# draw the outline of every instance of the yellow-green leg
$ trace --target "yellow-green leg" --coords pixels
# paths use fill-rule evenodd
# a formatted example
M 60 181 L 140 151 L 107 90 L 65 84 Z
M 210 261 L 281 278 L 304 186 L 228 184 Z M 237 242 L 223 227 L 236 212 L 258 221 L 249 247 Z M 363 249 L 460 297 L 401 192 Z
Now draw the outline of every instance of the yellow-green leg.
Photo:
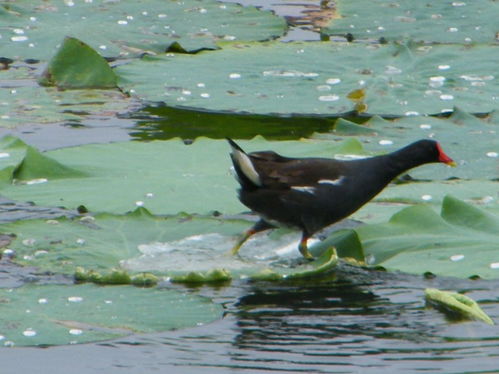
M 253 235 L 259 232 L 274 228 L 275 227 L 271 225 L 265 221 L 261 220 L 260 219 L 257 223 L 243 234 L 231 250 L 231 255 L 236 255 L 243 244 Z
M 309 251 L 307 246 L 308 236 L 306 236 L 304 235 L 301 240 L 298 248 L 303 257 L 309 260 L 313 260 L 314 258 L 314 257 Z
M 239 239 L 231 250 L 231 255 L 236 255 L 241 247 L 250 237 L 256 233 L 256 231 L 252 228 L 248 230 L 239 238 Z

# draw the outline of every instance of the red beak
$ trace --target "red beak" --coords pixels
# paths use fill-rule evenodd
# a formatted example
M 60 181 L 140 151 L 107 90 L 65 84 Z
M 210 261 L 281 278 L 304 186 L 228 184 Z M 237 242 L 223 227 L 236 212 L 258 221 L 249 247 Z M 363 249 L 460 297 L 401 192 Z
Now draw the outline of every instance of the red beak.
M 457 165 L 457 163 L 448 156 L 445 154 L 440 145 L 441 144 L 437 144 L 437 148 L 439 152 L 439 154 L 438 161 L 446 164 L 452 167 L 456 167 Z

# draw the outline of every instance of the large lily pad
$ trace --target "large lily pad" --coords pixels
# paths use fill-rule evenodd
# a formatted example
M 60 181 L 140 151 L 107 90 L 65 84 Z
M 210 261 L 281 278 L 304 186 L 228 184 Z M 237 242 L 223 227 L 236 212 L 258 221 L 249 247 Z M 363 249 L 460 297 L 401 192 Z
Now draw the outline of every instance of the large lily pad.
M 363 0 L 357 1 L 339 0 L 338 5 L 338 12 L 341 16 L 332 19 L 329 26 L 322 29 L 323 33 L 333 35 L 343 35 L 350 34 L 357 39 L 383 38 L 390 41 L 397 40 L 409 40 L 444 43 L 494 43 L 496 39 L 496 21 L 499 16 L 499 6 L 497 1 L 489 0 L 459 1 L 438 1 L 429 3 L 423 1 L 401 0 L 394 1 L 388 0 Z
M 364 247 L 366 256 L 370 256 L 374 264 L 384 265 L 388 269 L 420 274 L 430 272 L 439 275 L 460 277 L 464 278 L 477 275 L 484 278 L 491 279 L 499 279 L 499 217 L 449 196 L 443 200 L 441 215 L 436 214 L 433 209 L 425 206 L 415 206 L 407 208 L 394 215 L 387 223 L 375 225 L 366 225 L 356 230 Z
M 99 89 L 87 90 L 67 90 L 63 91 L 50 87 L 40 87 L 36 82 L 36 76 L 41 73 L 38 69 L 38 65 L 26 65 L 22 66 L 12 66 L 6 70 L 0 70 L 0 127 L 13 127 L 20 125 L 55 123 L 73 124 L 78 125 L 84 120 L 103 120 L 111 118 L 117 113 L 132 110 L 138 106 L 137 102 L 117 90 L 103 90 Z
M 185 106 L 217 111 L 288 114 L 293 113 L 322 114 L 335 114 L 353 110 L 353 104 L 346 97 L 348 93 L 360 87 L 365 87 L 368 113 L 402 115 L 415 113 L 428 114 L 451 110 L 456 105 L 469 112 L 489 112 L 497 107 L 496 66 L 495 61 L 499 47 L 470 46 L 466 47 L 448 45 L 428 46 L 411 43 L 402 45 L 369 45 L 333 43 L 273 43 L 224 45 L 222 50 L 207 52 L 193 56 L 174 54 L 151 58 L 145 58 L 117 68 L 117 74 L 127 80 L 120 85 L 142 99 L 153 102 L 165 102 L 171 106 Z
M 417 139 L 429 137 L 440 141 L 445 152 L 458 163 L 458 168 L 442 168 L 440 164 L 416 169 L 410 172 L 411 176 L 422 179 L 433 179 L 437 173 L 439 177 L 448 178 L 455 177 L 463 179 L 494 179 L 499 177 L 498 162 L 499 138 L 497 134 L 499 126 L 490 122 L 488 118 L 479 118 L 456 108 L 449 118 L 443 118 L 424 116 L 411 116 L 390 120 L 386 120 L 376 116 L 361 125 L 341 119 L 336 122 L 333 133 L 315 134 L 314 138 L 323 139 L 335 139 L 339 136 L 351 136 L 369 144 L 369 150 L 376 152 L 385 152 L 397 149 Z
M 7 137 L 0 143 L 0 151 L 5 157 L 0 158 L 0 184 L 3 194 L 16 200 L 33 201 L 42 206 L 64 206 L 73 210 L 82 204 L 94 212 L 124 213 L 141 204 L 155 214 L 176 214 L 181 211 L 201 214 L 216 211 L 227 213 L 237 213 L 247 210 L 237 199 L 237 184 L 229 171 L 230 163 L 226 141 L 200 138 L 189 146 L 177 139 L 144 143 L 118 143 L 106 145 L 89 145 L 40 153 L 15 138 Z M 419 169 L 429 169 L 425 176 L 433 179 L 425 182 L 399 184 L 385 189 L 375 200 L 383 204 L 369 204 L 354 216 L 368 222 L 383 220 L 392 215 L 399 204 L 411 204 L 425 202 L 440 204 L 444 196 L 450 193 L 462 199 L 492 208 L 497 206 L 497 180 L 445 180 L 454 174 L 448 174 L 447 169 L 457 172 L 470 166 L 462 165 L 458 168 L 450 168 L 440 165 L 425 165 Z M 241 146 L 249 151 L 271 149 L 286 155 L 301 157 L 317 156 L 346 158 L 366 155 L 361 145 L 356 139 L 349 139 L 343 142 L 310 140 L 271 142 L 256 138 L 250 141 L 241 141 Z M 479 176 L 480 170 L 472 173 Z M 489 174 L 481 178 L 491 178 Z
M 423 203 L 440 205 L 443 201 L 446 195 L 449 194 L 474 205 L 478 205 L 498 211 L 499 206 L 499 202 L 497 194 L 499 190 L 499 181 L 479 180 L 469 180 L 452 179 L 448 180 L 428 181 L 423 182 L 398 184 L 386 189 L 374 199 L 378 202 L 407 203 L 412 204 Z M 435 169 L 435 174 L 439 171 Z
M 229 148 L 225 140 L 198 139 L 190 146 L 177 139 L 144 143 L 130 142 L 105 145 L 89 145 L 52 151 L 40 154 L 31 149 L 31 163 L 23 162 L 27 154 L 22 150 L 29 147 L 9 137 L 5 141 L 4 149 L 0 149 L 7 156 L 0 159 L 0 168 L 5 170 L 1 183 L 5 185 L 1 192 L 11 198 L 24 201 L 33 201 L 40 205 L 51 206 L 63 206 L 73 209 L 83 204 L 91 211 L 98 212 L 122 213 L 132 210 L 138 205 L 143 205 L 155 214 L 176 214 L 183 211 L 191 213 L 205 213 L 217 210 L 226 213 L 236 213 L 247 209 L 238 202 L 236 194 L 237 184 L 230 172 Z M 336 143 L 325 141 L 298 141 L 268 142 L 259 137 L 251 141 L 242 141 L 241 145 L 251 150 L 274 149 L 289 155 L 332 157 L 336 155 L 360 154 L 364 153 L 359 142 L 353 139 Z M 37 167 L 37 157 L 48 158 L 81 175 L 54 175 L 55 171 L 45 175 L 46 171 Z M 10 157 L 10 142 L 16 143 L 15 156 Z
M 334 236 L 326 248 L 319 246 L 312 251 L 317 255 L 323 254 L 315 262 L 299 264 L 301 257 L 297 249 L 300 237 L 298 232 L 290 233 L 284 230 L 260 234 L 246 243 L 239 256 L 230 255 L 230 249 L 235 244 L 237 236 L 250 227 L 251 221 L 210 217 L 195 217 L 184 215 L 168 217 L 153 217 L 141 207 L 132 213 L 122 216 L 105 214 L 73 220 L 65 218 L 54 220 L 31 220 L 14 222 L 3 226 L 4 232 L 16 233 L 16 238 L 8 247 L 16 252 L 15 261 L 59 273 L 72 274 L 81 266 L 104 274 L 119 266 L 133 273 L 151 272 L 185 282 L 217 281 L 235 278 L 274 279 L 305 277 L 333 270 L 337 260 L 336 252 L 330 250 L 330 245 L 336 245 L 342 256 L 354 258 L 359 256 L 363 259 L 362 252 L 356 234 L 349 232 Z
M 21 0 L 14 3 L 4 1 L 0 6 L 0 19 L 3 41 L 0 47 L 0 56 L 17 59 L 32 58 L 47 60 L 55 53 L 58 45 L 66 35 L 75 37 L 87 43 L 106 57 L 135 56 L 144 53 L 163 53 L 174 42 L 180 43 L 185 50 L 196 50 L 204 48 L 216 48 L 215 40 L 265 40 L 282 35 L 286 27 L 285 20 L 266 11 L 260 11 L 253 7 L 243 7 L 237 4 L 225 4 L 209 0 L 164 1 L 160 0 L 110 1 L 99 0 L 89 1 L 42 0 L 32 1 Z
M 111 339 L 136 333 L 149 333 L 196 326 L 214 321 L 222 316 L 223 308 L 205 298 L 164 289 L 142 289 L 126 286 L 99 287 L 91 285 L 70 286 L 54 285 L 41 286 L 30 285 L 19 288 L 11 289 L 0 289 L 0 297 L 2 301 L 2 312 L 0 316 L 0 346 L 41 346 L 82 343 Z

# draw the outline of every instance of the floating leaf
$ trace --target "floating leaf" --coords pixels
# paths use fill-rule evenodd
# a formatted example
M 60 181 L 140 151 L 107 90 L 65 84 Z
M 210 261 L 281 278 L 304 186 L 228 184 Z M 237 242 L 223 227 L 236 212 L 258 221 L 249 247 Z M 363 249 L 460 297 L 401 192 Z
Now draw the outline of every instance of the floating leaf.
M 378 116 L 372 117 L 361 125 L 345 120 L 338 120 L 335 125 L 334 132 L 327 134 L 315 134 L 314 137 L 320 139 L 336 139 L 340 136 L 353 137 L 369 144 L 368 149 L 373 152 L 389 152 L 400 148 L 418 139 L 430 137 L 440 142 L 445 152 L 459 164 L 457 168 L 443 168 L 439 165 L 427 165 L 408 172 L 412 177 L 422 179 L 443 179 L 450 178 L 473 179 L 499 179 L 498 159 L 493 152 L 499 149 L 498 125 L 492 123 L 486 118 L 480 118 L 472 115 L 458 108 L 454 108 L 453 113 L 447 118 L 443 118 L 415 115 L 389 120 L 384 119 Z
M 214 111 L 268 114 L 337 114 L 351 111 L 352 105 L 347 98 L 348 93 L 362 86 L 366 93 L 364 104 L 368 105 L 370 112 L 382 115 L 433 114 L 450 111 L 455 105 L 469 112 L 488 112 L 496 108 L 496 67 L 495 60 L 499 47 L 438 45 L 432 46 L 411 43 L 399 45 L 384 45 L 331 43 L 284 43 L 273 42 L 254 44 L 235 43 L 223 45 L 223 49 L 194 55 L 176 54 L 144 58 L 115 68 L 121 79 L 120 87 L 149 102 Z M 453 68 L 443 71 L 438 67 L 445 63 L 451 63 Z
M 428 181 L 398 184 L 386 189 L 373 200 L 380 203 L 431 204 L 440 206 L 446 195 L 451 195 L 484 208 L 495 210 L 499 207 L 499 202 L 495 197 L 495 191 L 497 191 L 499 185 L 499 181 L 477 180 L 468 180 L 450 179 L 452 180 L 432 181 Z
M 260 11 L 253 7 L 243 7 L 237 4 L 206 0 L 165 1 L 159 0 L 112 1 L 96 0 L 92 1 L 36 0 L 18 0 L 15 4 L 5 3 L 0 4 L 0 23 L 7 26 L 2 29 L 3 36 L 0 48 L 0 56 L 21 59 L 31 58 L 47 60 L 55 53 L 62 37 L 66 35 L 75 37 L 85 42 L 106 57 L 137 56 L 146 53 L 164 53 L 173 42 L 180 43 L 185 50 L 192 51 L 207 48 L 216 48 L 215 42 L 219 40 L 259 40 L 270 39 L 282 35 L 286 28 L 285 20 L 267 11 Z
M 463 318 L 482 321 L 490 325 L 494 325 L 493 321 L 480 307 L 474 300 L 462 294 L 454 292 L 444 291 L 433 288 L 427 288 L 425 291 L 426 300 L 428 304 L 438 309 L 442 310 L 446 313 L 450 313 L 454 316 L 458 316 Z
M 77 125 L 86 119 L 95 121 L 113 118 L 113 123 L 126 120 L 114 118 L 114 114 L 131 110 L 138 106 L 136 100 L 126 96 L 118 90 L 105 90 L 97 89 L 87 90 L 83 89 L 61 90 L 51 87 L 42 87 L 37 84 L 36 79 L 38 64 L 11 67 L 7 70 L 0 70 L 0 103 L 0 127 L 13 127 L 18 125 L 27 126 L 31 124 L 64 123 L 64 125 Z M 38 133 L 44 131 L 39 126 L 35 126 Z M 70 136 L 66 135 L 66 140 L 70 141 Z
M 444 43 L 487 43 L 491 44 L 495 42 L 494 36 L 497 31 L 494 25 L 499 14 L 499 7 L 496 1 L 486 0 L 462 1 L 443 1 L 428 3 L 418 1 L 402 0 L 395 3 L 390 0 L 366 0 L 354 1 L 340 0 L 338 4 L 338 13 L 342 16 L 332 19 L 328 26 L 322 29 L 323 33 L 331 35 L 349 35 L 356 39 L 376 38 L 391 41 L 409 40 Z M 447 63 L 452 66 L 453 60 L 448 59 Z M 481 22 L 473 22 L 477 18 Z
M 35 155 L 25 164 L 22 158 L 16 156 L 15 161 L 0 158 L 0 168 L 5 161 L 10 169 L 19 169 L 16 175 L 19 183 L 12 186 L 12 173 L 5 173 L 3 194 L 13 199 L 31 201 L 47 206 L 63 206 L 73 209 L 83 204 L 92 212 L 103 211 L 114 213 L 124 213 L 142 204 L 155 214 L 176 214 L 182 211 L 193 213 L 207 213 L 213 211 L 221 211 L 225 213 L 237 213 L 246 209 L 238 201 L 236 193 L 237 183 L 229 171 L 230 164 L 229 149 L 226 141 L 200 138 L 190 145 L 186 145 L 178 139 L 145 143 L 132 142 L 101 145 L 88 145 L 80 147 L 62 149 Z M 267 142 L 260 137 L 248 142 L 244 141 L 240 143 L 249 150 L 274 149 L 290 155 L 332 157 L 336 155 L 364 153 L 360 143 L 352 139 L 342 143 L 311 141 Z M 78 173 L 80 177 L 38 167 L 37 157 L 52 161 Z M 31 178 L 45 178 L 45 183 L 27 184 Z M 0 148 L 0 152 L 9 152 L 8 148 Z
M 298 250 L 299 232 L 290 233 L 285 230 L 277 230 L 257 235 L 246 243 L 238 256 L 230 256 L 230 249 L 234 244 L 238 235 L 250 226 L 251 222 L 236 219 L 179 215 L 171 217 L 153 217 L 142 208 L 123 216 L 105 214 L 73 220 L 64 218 L 56 220 L 29 220 L 3 224 L 2 231 L 16 233 L 9 246 L 15 253 L 14 261 L 24 265 L 35 266 L 44 270 L 74 275 L 76 281 L 103 284 L 151 284 L 154 278 L 145 272 L 170 277 L 172 281 L 191 283 L 223 282 L 241 278 L 246 279 L 281 279 L 314 276 L 333 270 L 337 261 L 336 251 L 331 248 L 336 247 L 343 257 L 358 258 L 360 245 L 356 235 L 352 236 L 339 232 L 322 245 L 312 245 L 311 250 L 318 258 L 315 262 L 303 262 Z
M 304 266 L 291 269 L 266 269 L 255 274 L 250 277 L 254 280 L 269 280 L 298 279 L 314 277 L 330 272 L 335 268 L 338 262 L 338 257 L 334 247 L 330 247 L 323 252 L 319 258 Z
M 51 59 L 42 76 L 38 83 L 47 86 L 56 86 L 60 88 L 116 88 L 117 77 L 106 61 L 94 50 L 86 44 L 75 38 L 70 37 L 66 37 L 55 56 Z
M 0 346 L 43 346 L 82 343 L 112 339 L 134 333 L 148 333 L 190 327 L 211 322 L 222 317 L 223 308 L 201 297 L 164 289 L 142 289 L 126 286 L 114 286 L 106 287 L 90 285 L 69 286 L 55 285 L 39 286 L 30 285 L 12 289 L 0 289 L 0 293 L 2 312 L 0 318 Z
M 449 196 L 443 200 L 441 216 L 428 206 L 415 206 L 404 209 L 394 215 L 387 223 L 371 225 L 366 225 L 356 229 L 362 243 L 366 255 L 374 259 L 374 264 L 383 266 L 391 270 L 398 270 L 410 273 L 422 274 L 426 272 L 430 272 L 438 275 L 465 278 L 477 275 L 483 278 L 492 279 L 499 279 L 499 217 Z

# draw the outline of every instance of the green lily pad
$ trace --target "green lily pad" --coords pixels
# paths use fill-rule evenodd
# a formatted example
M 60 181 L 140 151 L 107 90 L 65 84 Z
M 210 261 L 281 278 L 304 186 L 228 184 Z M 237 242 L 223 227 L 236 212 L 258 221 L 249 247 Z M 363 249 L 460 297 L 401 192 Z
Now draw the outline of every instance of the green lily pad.
M 418 139 L 430 137 L 441 142 L 444 151 L 459 164 L 457 168 L 443 168 L 439 165 L 431 165 L 416 169 L 410 172 L 411 177 L 422 179 L 434 179 L 437 174 L 438 178 L 485 179 L 494 179 L 499 177 L 497 152 L 499 148 L 498 125 L 489 122 L 489 118 L 479 118 L 455 107 L 452 115 L 447 118 L 441 118 L 425 116 L 412 116 L 388 120 L 375 116 L 361 125 L 343 119 L 336 122 L 333 133 L 315 134 L 314 138 L 323 139 L 337 139 L 338 135 L 348 137 L 352 136 L 368 144 L 367 148 L 373 152 L 390 152 Z
M 0 159 L 0 174 L 2 177 L 0 183 L 7 184 L 17 179 L 24 180 L 29 180 L 37 182 L 42 182 L 47 178 L 66 178 L 81 177 L 85 174 L 62 164 L 50 158 L 43 155 L 39 151 L 16 138 L 11 136 L 6 136 L 0 140 L 0 147 L 4 150 Z
M 31 201 L 44 206 L 63 206 L 73 209 L 84 204 L 90 211 L 97 212 L 124 213 L 134 209 L 138 205 L 143 205 L 154 214 L 175 214 L 179 212 L 200 213 L 219 211 L 226 213 L 238 213 L 246 209 L 237 199 L 237 183 L 229 171 L 230 164 L 229 149 L 226 140 L 214 140 L 199 138 L 190 146 L 177 139 L 144 143 L 131 142 L 102 145 L 89 145 L 46 152 L 38 155 L 76 172 L 81 176 L 59 174 L 45 175 L 46 169 L 39 169 L 33 157 L 31 163 L 25 163 L 19 150 L 15 158 L 9 157 L 0 158 L 0 171 L 3 163 L 10 173 L 5 173 L 0 183 L 2 194 L 16 200 Z M 338 143 L 304 140 L 300 141 L 268 142 L 259 137 L 251 141 L 242 141 L 241 145 L 249 150 L 274 149 L 289 155 L 332 157 L 339 154 L 362 154 L 363 150 L 359 142 L 353 139 Z M 0 152 L 10 155 L 10 148 L 0 143 Z M 13 167 L 16 175 L 11 175 Z M 14 140 L 7 138 L 6 143 Z
M 117 77 L 104 58 L 103 58 L 94 50 L 86 44 L 75 38 L 66 37 L 55 56 L 51 59 L 42 76 L 38 83 L 47 86 L 56 86 L 60 88 L 116 88 Z
M 420 274 L 430 272 L 439 275 L 465 278 L 477 275 L 483 278 L 492 279 L 499 279 L 499 216 L 493 214 L 447 195 L 442 204 L 442 211 L 440 216 L 429 207 L 420 205 L 404 209 L 393 216 L 388 223 L 370 225 L 366 225 L 356 229 L 367 257 L 371 259 L 371 263 L 375 265 L 381 265 L 390 270 L 398 270 L 410 273 Z
M 121 79 L 119 86 L 142 99 L 151 102 L 163 102 L 170 106 L 178 106 L 215 111 L 290 114 L 337 114 L 353 110 L 354 104 L 347 99 L 348 93 L 360 87 L 365 87 L 367 112 L 381 115 L 432 114 L 451 110 L 455 105 L 469 112 L 489 112 L 497 107 L 495 76 L 497 69 L 495 62 L 499 47 L 439 45 L 431 46 L 411 43 L 400 45 L 369 45 L 338 43 L 282 43 L 273 42 L 254 44 L 233 43 L 223 46 L 222 50 L 206 52 L 195 55 L 168 54 L 164 56 L 148 57 L 115 68 Z M 438 67 L 444 64 L 452 67 L 445 71 Z
M 61 90 L 51 87 L 40 87 L 36 82 L 38 65 L 31 66 L 15 66 L 5 70 L 0 70 L 0 111 L 0 127 L 12 128 L 18 125 L 55 123 L 78 124 L 85 120 L 93 120 L 113 118 L 115 114 L 131 110 L 137 107 L 137 101 L 116 90 L 104 90 L 98 89 L 86 90 L 82 89 L 66 90 Z
M 24 59 L 29 58 L 47 60 L 56 52 L 58 43 L 66 36 L 75 37 L 87 43 L 105 57 L 136 56 L 146 53 L 164 53 L 172 43 L 180 43 L 183 49 L 193 51 L 205 48 L 216 48 L 215 41 L 220 40 L 259 40 L 270 39 L 282 35 L 286 28 L 285 20 L 269 12 L 259 10 L 253 7 L 245 7 L 235 4 L 206 0 L 165 1 L 159 0 L 113 1 L 96 0 L 92 1 L 37 0 L 33 1 L 20 0 L 13 3 L 8 2 L 0 4 L 0 24 L 4 25 L 2 29 L 3 41 L 0 47 L 0 56 L 16 59 Z
M 333 269 L 337 261 L 336 251 L 330 250 L 335 245 L 344 257 L 357 257 L 360 244 L 355 236 L 347 240 L 344 234 L 338 234 L 337 240 L 328 240 L 328 247 L 318 247 L 311 250 L 320 257 L 315 261 L 302 264 L 298 248 L 300 236 L 298 232 L 291 234 L 284 230 L 258 235 L 247 242 L 238 257 L 229 254 L 238 236 L 252 224 L 248 221 L 210 217 L 197 217 L 184 215 L 168 217 L 154 217 L 142 207 L 132 213 L 122 216 L 105 214 L 73 220 L 64 218 L 56 220 L 26 220 L 3 225 L 2 231 L 16 233 L 16 239 L 9 244 L 9 248 L 15 251 L 15 261 L 23 265 L 35 266 L 44 270 L 75 275 L 77 281 L 89 281 L 101 284 L 141 284 L 138 276 L 146 272 L 168 277 L 173 281 L 191 283 L 229 281 L 234 278 L 251 279 L 279 279 L 315 276 Z M 354 253 L 348 247 L 353 243 Z
M 70 286 L 56 285 L 37 286 L 29 285 L 20 288 L 10 289 L 0 289 L 0 297 L 2 301 L 2 312 L 0 318 L 0 346 L 44 346 L 83 343 L 113 339 L 135 333 L 149 333 L 196 326 L 211 322 L 222 317 L 223 308 L 205 298 L 165 289 L 140 289 L 135 287 L 121 286 L 104 287 L 89 285 Z
M 496 1 L 486 0 L 462 1 L 441 1 L 429 3 L 409 0 L 400 0 L 396 2 L 389 0 L 365 0 L 355 1 L 339 0 L 337 12 L 341 15 L 332 19 L 329 26 L 322 29 L 323 33 L 331 35 L 343 35 L 350 34 L 356 39 L 362 39 L 383 38 L 389 41 L 411 40 L 428 42 L 447 43 L 495 43 L 496 20 L 499 15 L 499 6 Z
M 482 321 L 490 325 L 494 325 L 493 321 L 480 307 L 474 300 L 464 295 L 455 292 L 443 291 L 433 288 L 429 288 L 425 290 L 426 300 L 428 304 L 446 312 L 452 314 L 452 316 L 458 316 L 463 318 Z
M 425 203 L 439 206 L 444 200 L 446 195 L 450 195 L 474 205 L 478 205 L 488 210 L 497 210 L 499 207 L 499 201 L 497 198 L 497 192 L 499 189 L 499 181 L 479 180 L 469 180 L 452 179 L 436 181 L 398 184 L 391 186 L 383 191 L 373 200 L 377 202 L 394 203 L 417 204 Z M 444 168 L 441 173 L 446 173 Z M 434 173 L 438 173 L 437 169 Z

